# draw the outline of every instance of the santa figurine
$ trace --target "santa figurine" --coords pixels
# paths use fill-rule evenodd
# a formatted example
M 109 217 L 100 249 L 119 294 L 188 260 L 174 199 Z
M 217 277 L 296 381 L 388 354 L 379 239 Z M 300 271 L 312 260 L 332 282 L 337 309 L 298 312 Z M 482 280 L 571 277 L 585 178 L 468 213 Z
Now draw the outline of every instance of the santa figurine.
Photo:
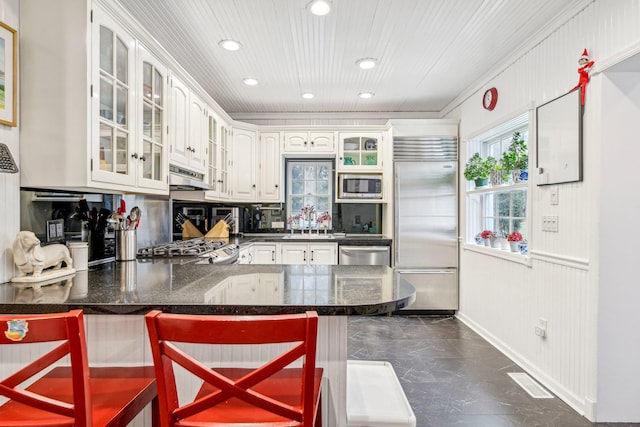
M 586 86 L 590 78 L 589 73 L 594 64 L 594 61 L 590 61 L 590 59 L 586 48 L 585 48 L 578 62 L 580 66 L 578 69 L 579 76 L 579 81 L 577 85 L 570 90 L 581 89 L 581 104 L 584 105 L 585 99 L 586 90 Z

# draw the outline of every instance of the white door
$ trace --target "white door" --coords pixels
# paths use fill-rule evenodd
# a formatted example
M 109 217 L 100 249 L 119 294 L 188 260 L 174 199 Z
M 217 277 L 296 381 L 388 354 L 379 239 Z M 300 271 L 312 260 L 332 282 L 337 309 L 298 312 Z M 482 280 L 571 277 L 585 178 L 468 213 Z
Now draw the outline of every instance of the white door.
M 189 120 L 189 142 L 187 147 L 190 152 L 189 157 L 189 163 L 190 169 L 203 173 L 205 172 L 206 150 L 206 145 L 208 141 L 208 137 L 206 133 L 207 121 L 205 105 L 196 95 L 190 93 Z
M 312 152 L 335 153 L 334 133 L 330 132 L 310 132 L 310 149 Z
M 282 245 L 282 264 L 307 264 L 309 257 L 309 251 L 308 244 L 304 243 L 297 244 L 295 243 L 287 243 Z
M 309 244 L 309 254 L 308 259 L 309 264 L 316 265 L 337 265 L 337 245 L 329 243 L 327 244 Z
M 189 90 L 187 86 L 174 77 L 171 78 L 170 97 L 169 131 L 171 151 L 170 152 L 170 161 L 171 163 L 187 167 L 189 166 L 189 155 L 190 151 L 187 148 L 189 144 Z
M 233 159 L 232 166 L 232 183 L 231 185 L 232 199 L 236 201 L 256 201 L 257 189 L 255 175 L 256 177 L 256 133 L 252 131 L 248 131 L 240 129 L 233 129 L 232 146 Z
M 277 257 L 277 246 L 274 244 L 254 244 L 254 248 L 252 264 L 276 264 L 278 260 Z

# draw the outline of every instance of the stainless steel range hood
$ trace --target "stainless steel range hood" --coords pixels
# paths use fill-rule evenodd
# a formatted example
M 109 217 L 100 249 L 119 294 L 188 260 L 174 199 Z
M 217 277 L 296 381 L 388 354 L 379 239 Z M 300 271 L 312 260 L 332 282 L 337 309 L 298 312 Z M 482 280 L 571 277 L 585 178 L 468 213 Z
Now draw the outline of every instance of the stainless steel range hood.
M 204 174 L 196 172 L 174 165 L 170 165 L 169 169 L 170 173 L 169 178 L 170 190 L 178 190 L 182 191 L 187 190 L 211 190 L 211 188 L 208 184 L 204 182 Z

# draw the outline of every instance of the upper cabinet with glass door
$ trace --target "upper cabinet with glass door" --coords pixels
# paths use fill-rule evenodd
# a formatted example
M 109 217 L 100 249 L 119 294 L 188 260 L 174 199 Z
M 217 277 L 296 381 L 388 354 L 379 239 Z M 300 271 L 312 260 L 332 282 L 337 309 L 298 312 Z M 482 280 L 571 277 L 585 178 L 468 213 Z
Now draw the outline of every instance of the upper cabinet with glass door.
M 138 186 L 163 190 L 168 190 L 168 183 L 166 178 L 168 173 L 168 152 L 166 142 L 167 137 L 166 126 L 166 92 L 167 70 L 165 66 L 154 58 L 143 46 L 138 47 L 138 64 L 141 69 L 139 73 L 141 85 L 141 96 L 138 103 L 140 110 L 139 130 L 140 136 L 138 140 L 137 149 L 132 155 L 133 160 L 138 160 Z
M 92 32 L 95 55 L 98 60 L 93 69 L 93 89 L 98 92 L 99 110 L 93 126 L 96 135 L 99 135 L 97 142 L 93 146 L 92 155 L 93 163 L 92 178 L 97 181 L 104 181 L 135 186 L 138 158 L 134 164 L 129 156 L 135 154 L 135 123 L 133 119 L 135 100 L 135 40 L 130 36 L 109 16 L 97 9 L 94 13 L 94 20 Z
M 382 132 L 372 132 L 370 133 L 340 133 L 339 138 L 338 171 L 382 171 Z
M 25 27 L 20 29 L 21 53 L 21 149 L 28 154 L 21 161 L 21 184 L 28 187 L 97 192 L 139 192 L 153 194 L 168 194 L 166 148 L 162 130 L 165 125 L 165 85 L 166 69 L 147 52 L 133 34 L 134 28 L 123 24 L 128 18 L 106 9 L 94 1 L 62 0 L 51 2 L 25 0 L 21 3 L 20 18 Z M 65 173 L 51 174 L 52 167 Z M 65 23 L 51 26 L 51 22 Z

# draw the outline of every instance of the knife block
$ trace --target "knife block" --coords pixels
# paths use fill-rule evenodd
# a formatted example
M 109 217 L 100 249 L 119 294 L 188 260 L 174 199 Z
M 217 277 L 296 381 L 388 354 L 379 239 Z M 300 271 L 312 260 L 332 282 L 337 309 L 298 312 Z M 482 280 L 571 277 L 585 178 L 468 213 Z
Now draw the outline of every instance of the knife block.
M 189 220 L 185 220 L 183 224 L 181 225 L 182 227 L 182 236 L 183 240 L 188 240 L 194 238 L 202 237 L 203 235 L 201 231 Z
M 214 227 L 208 231 L 205 237 L 212 238 L 229 238 L 229 230 L 230 226 L 223 220 L 221 220 L 216 223 Z

